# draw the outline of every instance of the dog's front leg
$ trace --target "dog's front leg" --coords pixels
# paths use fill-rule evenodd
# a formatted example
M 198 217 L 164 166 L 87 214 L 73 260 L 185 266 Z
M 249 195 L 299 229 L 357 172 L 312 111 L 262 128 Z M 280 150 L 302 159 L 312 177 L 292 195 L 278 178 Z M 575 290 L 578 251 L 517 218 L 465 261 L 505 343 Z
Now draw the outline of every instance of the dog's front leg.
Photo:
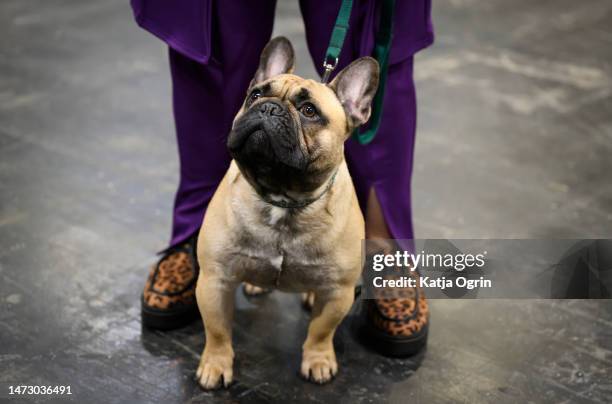
M 354 288 L 352 286 L 321 293 L 315 292 L 314 306 L 312 312 L 312 319 L 309 326 L 307 338 L 303 345 L 303 355 L 301 369 L 302 376 L 317 383 L 324 383 L 329 381 L 335 376 L 338 368 L 333 343 L 333 337 L 337 327 L 350 309 L 354 299 Z
M 234 306 L 234 292 L 237 285 L 225 281 L 203 270 L 198 280 L 196 291 L 197 303 L 204 322 L 206 341 L 196 376 L 200 385 L 205 389 L 213 389 L 218 387 L 222 384 L 227 388 L 231 382 L 233 375 L 233 364 L 234 354 L 232 346 L 232 325 Z

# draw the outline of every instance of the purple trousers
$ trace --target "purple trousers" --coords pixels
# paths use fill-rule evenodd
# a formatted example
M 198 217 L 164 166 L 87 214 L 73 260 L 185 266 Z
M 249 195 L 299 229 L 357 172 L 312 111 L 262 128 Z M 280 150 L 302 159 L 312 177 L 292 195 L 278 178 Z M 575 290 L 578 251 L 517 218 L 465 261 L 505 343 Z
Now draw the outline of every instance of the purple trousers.
M 245 97 L 248 85 L 258 65 L 260 52 L 270 38 L 273 24 L 275 0 L 244 1 L 232 0 L 217 1 L 187 0 L 172 3 L 181 5 L 169 11 L 163 0 L 131 0 L 138 23 L 167 42 L 170 47 L 170 60 L 173 88 L 173 104 L 180 161 L 180 181 L 175 200 L 171 246 L 181 243 L 198 230 L 209 202 L 230 163 L 226 142 L 233 118 Z M 430 21 L 430 0 L 399 0 L 395 10 L 394 41 L 391 52 L 381 127 L 373 142 L 364 146 L 351 139 L 346 143 L 346 158 L 362 209 L 365 213 L 368 192 L 374 188 L 391 234 L 396 239 L 413 239 L 411 212 L 411 179 L 416 123 L 416 102 L 413 78 L 413 54 L 434 42 Z M 336 73 L 356 58 L 371 54 L 377 27 L 378 3 L 374 0 L 355 1 L 348 33 Z M 310 53 L 319 72 L 341 0 L 312 1 L 302 0 L 300 4 Z M 181 23 L 193 14 L 202 20 Z M 193 7 L 189 10 L 180 10 L 187 3 Z M 203 21 L 204 25 L 198 28 L 193 26 Z

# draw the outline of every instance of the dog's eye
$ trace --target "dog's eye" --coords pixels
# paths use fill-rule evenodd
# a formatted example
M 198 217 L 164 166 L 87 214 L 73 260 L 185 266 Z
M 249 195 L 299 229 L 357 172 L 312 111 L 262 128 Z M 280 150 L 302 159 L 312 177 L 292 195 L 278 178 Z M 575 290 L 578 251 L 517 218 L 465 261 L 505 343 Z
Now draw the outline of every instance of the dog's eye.
M 247 100 L 247 105 L 249 106 L 256 100 L 262 96 L 261 90 L 257 89 L 256 89 L 252 91 Z
M 312 104 L 308 103 L 306 103 L 300 107 L 300 111 L 304 116 L 308 118 L 312 118 L 316 116 L 317 112 L 315 108 Z

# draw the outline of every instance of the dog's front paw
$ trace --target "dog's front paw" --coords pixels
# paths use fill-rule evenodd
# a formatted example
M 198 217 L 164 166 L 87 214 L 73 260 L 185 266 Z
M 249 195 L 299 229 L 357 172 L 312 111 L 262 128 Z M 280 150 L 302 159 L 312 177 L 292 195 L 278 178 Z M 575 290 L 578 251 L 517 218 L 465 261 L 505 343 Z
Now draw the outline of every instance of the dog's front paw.
M 271 289 L 267 289 L 248 283 L 245 282 L 243 285 L 243 290 L 246 296 L 256 296 L 264 294 L 271 292 Z
M 207 390 L 215 389 L 222 386 L 227 387 L 231 384 L 233 376 L 233 358 L 231 355 L 227 356 L 221 355 L 210 355 L 206 354 L 203 354 L 198 368 L 196 372 L 196 378 L 201 387 Z
M 337 372 L 338 368 L 334 350 L 332 348 L 324 351 L 306 350 L 304 352 L 301 367 L 301 375 L 308 380 L 321 384 L 331 381 Z

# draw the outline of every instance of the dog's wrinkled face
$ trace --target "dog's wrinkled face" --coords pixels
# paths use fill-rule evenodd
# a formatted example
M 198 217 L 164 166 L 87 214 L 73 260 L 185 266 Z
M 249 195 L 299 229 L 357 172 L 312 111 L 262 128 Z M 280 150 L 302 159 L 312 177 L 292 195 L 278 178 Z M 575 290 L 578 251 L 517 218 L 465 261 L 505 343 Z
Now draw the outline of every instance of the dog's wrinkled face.
M 371 101 L 376 91 L 378 83 L 378 64 L 371 58 L 358 59 L 338 74 L 336 78 L 328 85 L 291 74 L 294 64 L 294 53 L 291 45 L 287 39 L 280 37 L 272 40 L 263 51 L 259 67 L 251 84 L 243 106 L 236 116 L 227 144 L 231 154 L 247 179 L 259 193 L 285 194 L 295 192 L 311 192 L 322 186 L 343 159 L 343 144 L 354 128 L 363 123 L 369 118 Z

